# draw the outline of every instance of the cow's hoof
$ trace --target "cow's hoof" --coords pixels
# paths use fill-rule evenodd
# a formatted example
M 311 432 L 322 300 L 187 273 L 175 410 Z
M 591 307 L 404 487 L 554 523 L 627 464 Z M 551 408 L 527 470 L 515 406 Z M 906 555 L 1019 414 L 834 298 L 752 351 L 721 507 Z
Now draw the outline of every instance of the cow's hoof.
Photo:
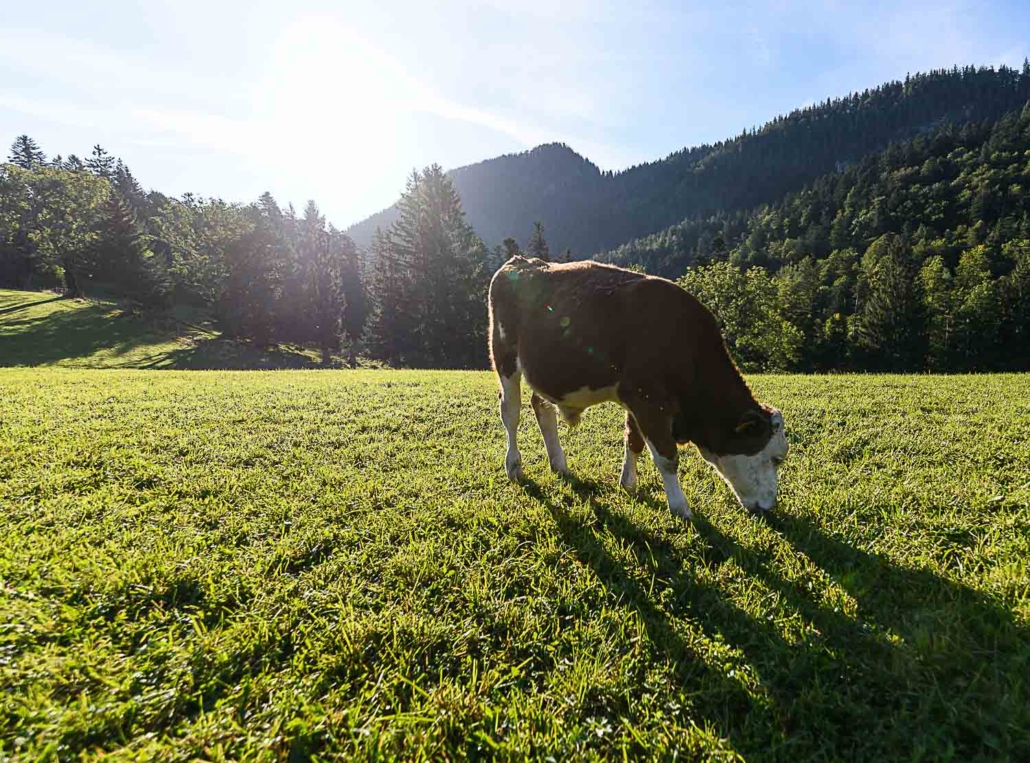
M 688 504 L 684 503 L 681 505 L 670 505 L 670 510 L 674 515 L 678 516 L 687 521 L 691 520 L 693 516 Z
M 636 479 L 632 479 L 620 478 L 620 484 L 621 488 L 628 493 L 632 494 L 636 494 L 637 484 Z
M 556 462 L 549 462 L 550 468 L 556 475 L 566 478 L 572 476 L 564 460 Z
M 506 462 L 505 467 L 506 473 L 509 480 L 515 481 L 523 479 L 524 475 L 521 458 L 517 458 Z

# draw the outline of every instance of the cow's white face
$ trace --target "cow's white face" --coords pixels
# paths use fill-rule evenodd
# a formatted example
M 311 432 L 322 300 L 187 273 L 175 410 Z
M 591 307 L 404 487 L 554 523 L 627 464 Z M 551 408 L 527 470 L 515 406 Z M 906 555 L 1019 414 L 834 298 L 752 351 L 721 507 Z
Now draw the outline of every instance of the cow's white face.
M 778 483 L 777 470 L 780 463 L 786 457 L 788 449 L 782 412 L 773 410 L 770 420 L 772 434 L 764 448 L 753 455 L 719 455 L 699 446 L 700 453 L 716 470 L 733 491 L 743 506 L 750 511 L 769 511 L 775 507 Z

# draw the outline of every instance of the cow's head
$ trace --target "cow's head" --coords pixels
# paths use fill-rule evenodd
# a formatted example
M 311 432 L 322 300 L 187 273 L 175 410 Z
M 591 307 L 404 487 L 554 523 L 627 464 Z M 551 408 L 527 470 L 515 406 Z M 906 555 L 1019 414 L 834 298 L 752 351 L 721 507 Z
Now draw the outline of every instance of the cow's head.
M 699 450 L 706 461 L 712 465 L 733 491 L 743 506 L 751 511 L 763 512 L 775 508 L 778 484 L 777 471 L 779 465 L 786 456 L 788 449 L 782 412 L 774 409 L 765 408 L 748 410 L 726 438 L 726 453 L 719 454 L 699 445 Z

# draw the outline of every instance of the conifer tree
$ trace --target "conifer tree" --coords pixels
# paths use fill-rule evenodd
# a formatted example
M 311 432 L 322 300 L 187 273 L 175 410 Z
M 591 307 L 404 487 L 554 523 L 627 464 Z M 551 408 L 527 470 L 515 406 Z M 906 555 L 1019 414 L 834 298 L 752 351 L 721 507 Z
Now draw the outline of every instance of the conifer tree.
M 99 233 L 92 250 L 91 269 L 95 277 L 110 284 L 123 293 L 148 306 L 155 306 L 164 302 L 167 291 L 164 275 L 154 256 L 145 245 L 142 232 L 130 207 L 117 191 L 112 189 L 103 208 L 103 214 L 98 227 Z
M 357 364 L 357 352 L 364 336 L 369 314 L 369 301 L 365 281 L 364 270 L 359 252 L 352 239 L 344 234 L 342 269 L 341 273 L 344 304 L 342 327 L 348 343 L 348 364 L 353 369 Z
M 504 255 L 506 260 L 516 256 L 520 256 L 522 252 L 515 238 L 509 237 L 503 240 Z
M 381 229 L 377 229 L 370 247 L 370 256 L 373 268 L 372 281 L 373 304 L 369 340 L 369 349 L 373 357 L 395 364 L 402 363 L 412 340 L 414 328 L 409 301 L 407 272 L 396 253 L 389 238 Z
M 92 156 L 86 162 L 87 168 L 96 175 L 109 180 L 113 178 L 115 166 L 115 159 L 110 154 L 98 144 L 93 147 Z
M 33 139 L 24 134 L 17 137 L 11 146 L 9 159 L 10 163 L 27 170 L 35 169 L 46 162 L 46 156 Z
M 888 233 L 875 241 L 863 256 L 859 283 L 860 299 L 857 328 L 859 345 L 865 354 L 870 367 L 888 371 L 912 371 L 923 367 L 926 339 L 923 303 L 918 267 L 906 242 L 898 234 Z
M 528 245 L 527 246 L 527 251 L 530 256 L 538 258 L 545 261 L 550 261 L 549 247 L 544 236 L 544 229 L 543 224 L 539 221 L 534 222 L 534 230 Z

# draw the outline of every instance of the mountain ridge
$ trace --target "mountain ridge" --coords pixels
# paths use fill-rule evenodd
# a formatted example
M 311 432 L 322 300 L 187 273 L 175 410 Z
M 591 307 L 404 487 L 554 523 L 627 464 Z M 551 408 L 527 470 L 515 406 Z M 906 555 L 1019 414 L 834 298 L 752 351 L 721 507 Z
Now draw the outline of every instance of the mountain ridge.
M 548 143 L 523 152 L 503 155 L 448 171 L 461 196 L 470 223 L 490 247 L 510 236 L 525 244 L 537 219 L 543 222 L 552 253 L 571 249 L 577 257 L 592 256 L 633 240 L 659 232 L 692 217 L 749 208 L 774 201 L 827 173 L 840 170 L 895 141 L 909 139 L 946 122 L 962 123 L 996 119 L 1030 100 L 1030 63 L 1020 72 L 1008 67 L 955 67 L 917 74 L 777 116 L 764 125 L 719 142 L 684 148 L 659 159 L 616 172 L 604 170 L 563 143 Z M 350 226 L 347 231 L 360 246 L 367 245 L 378 226 L 386 229 L 397 215 L 394 206 Z

